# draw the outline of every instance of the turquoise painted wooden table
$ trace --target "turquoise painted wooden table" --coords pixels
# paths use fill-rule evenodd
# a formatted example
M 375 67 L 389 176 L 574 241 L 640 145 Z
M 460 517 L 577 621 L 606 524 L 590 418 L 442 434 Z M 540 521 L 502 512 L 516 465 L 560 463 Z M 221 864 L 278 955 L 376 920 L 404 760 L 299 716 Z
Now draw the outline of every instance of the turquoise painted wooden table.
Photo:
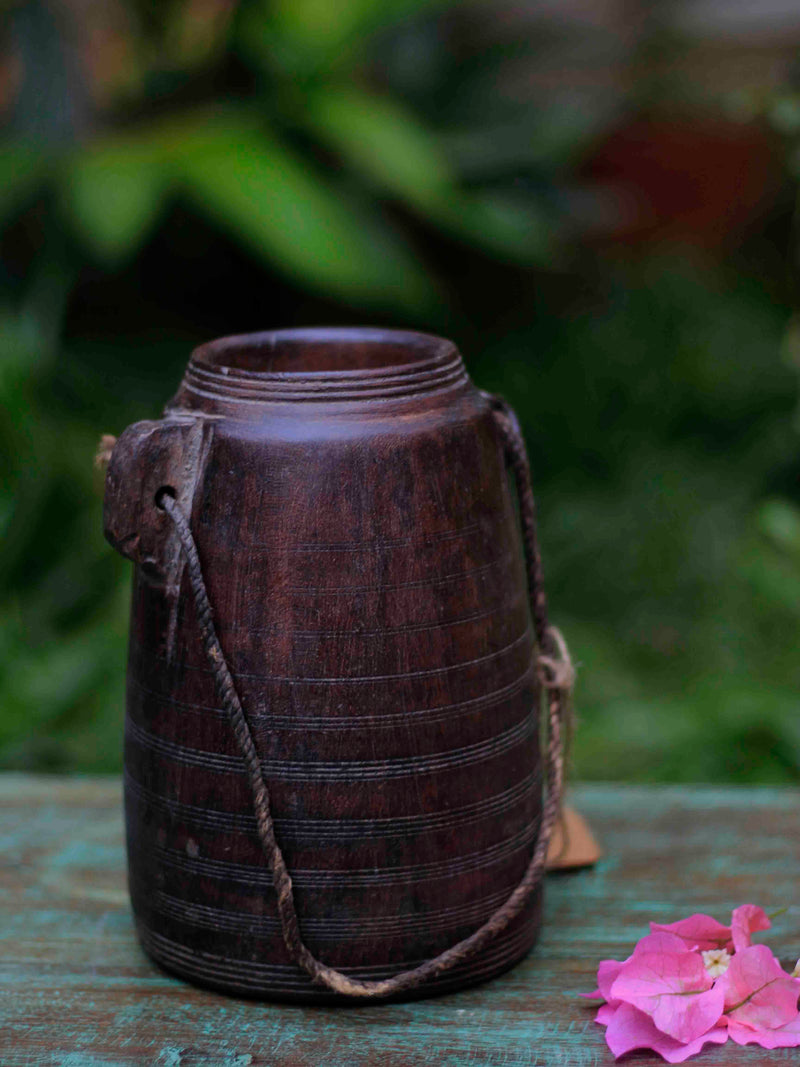
M 586 1067 L 614 1062 L 580 992 L 592 988 L 597 959 L 624 956 L 653 916 L 668 922 L 698 909 L 724 915 L 733 905 L 753 901 L 770 910 L 789 905 L 767 937 L 778 957 L 793 963 L 800 953 L 800 907 L 793 905 L 800 882 L 800 790 L 581 786 L 571 796 L 590 821 L 606 851 L 597 869 L 548 877 L 545 929 L 538 950 L 513 972 L 485 986 L 438 999 L 398 1005 L 346 1008 L 306 1008 L 240 1001 L 190 987 L 158 970 L 144 955 L 135 940 L 126 896 L 120 783 L 112 779 L 57 779 L 0 775 L 0 1063 L 5 1067 L 104 1067 L 145 1064 L 163 1067 L 359 1067 L 363 1065 L 510 1065 Z M 726 1047 L 706 1049 L 694 1062 L 702 1065 L 798 1063 L 800 1051 Z M 633 1054 L 626 1063 L 661 1063 L 650 1054 Z

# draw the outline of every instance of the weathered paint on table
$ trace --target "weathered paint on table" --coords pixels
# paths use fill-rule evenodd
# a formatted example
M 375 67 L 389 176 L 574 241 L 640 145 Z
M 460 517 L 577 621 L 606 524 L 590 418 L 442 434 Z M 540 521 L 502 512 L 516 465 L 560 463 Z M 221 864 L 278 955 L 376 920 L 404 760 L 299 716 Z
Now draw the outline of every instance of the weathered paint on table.
M 766 938 L 785 963 L 800 955 L 800 906 L 793 905 L 800 882 L 800 790 L 600 786 L 577 787 L 571 795 L 601 838 L 606 853 L 596 869 L 548 877 L 543 938 L 534 953 L 512 972 L 486 985 L 436 999 L 400 1004 L 348 1008 L 302 1007 L 238 1000 L 193 988 L 159 971 L 145 956 L 135 940 L 126 892 L 120 785 L 115 779 L 58 779 L 0 775 L 0 1062 L 6 1067 L 110 1067 L 145 1063 L 165 1067 L 336 1067 L 475 1064 L 585 1067 L 613 1062 L 581 992 L 592 987 L 597 959 L 623 956 L 653 916 L 668 922 L 698 909 L 724 915 L 735 904 L 753 901 L 771 910 L 790 905 Z M 707 1049 L 694 1061 L 702 1065 L 797 1063 L 797 1049 L 767 1051 L 728 1046 Z M 658 1063 L 654 1056 L 635 1053 L 627 1063 Z

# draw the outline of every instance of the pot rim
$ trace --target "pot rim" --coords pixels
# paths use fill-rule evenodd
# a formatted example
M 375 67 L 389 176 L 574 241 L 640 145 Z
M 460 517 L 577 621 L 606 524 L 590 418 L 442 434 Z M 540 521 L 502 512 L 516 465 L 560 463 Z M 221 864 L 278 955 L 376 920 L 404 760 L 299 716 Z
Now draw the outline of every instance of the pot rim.
M 419 372 L 428 366 L 437 366 L 461 357 L 455 345 L 448 339 L 422 332 L 378 327 L 304 327 L 263 331 L 225 336 L 200 345 L 192 351 L 191 361 L 205 369 L 257 378 L 307 377 L 315 380 L 372 377 Z M 309 354 L 334 356 L 357 347 L 374 349 L 374 356 L 385 356 L 372 366 L 306 368 L 300 363 L 296 368 L 281 366 L 262 369 L 240 365 L 241 357 L 272 359 L 281 361 L 302 358 L 303 349 Z M 403 357 L 392 360 L 386 356 L 399 354 Z M 239 360 L 230 360 L 231 355 L 240 356 Z
M 311 327 L 231 335 L 203 344 L 193 351 L 183 383 L 191 393 L 245 400 L 330 400 L 387 399 L 457 387 L 468 380 L 462 357 L 453 342 L 432 334 L 375 327 Z

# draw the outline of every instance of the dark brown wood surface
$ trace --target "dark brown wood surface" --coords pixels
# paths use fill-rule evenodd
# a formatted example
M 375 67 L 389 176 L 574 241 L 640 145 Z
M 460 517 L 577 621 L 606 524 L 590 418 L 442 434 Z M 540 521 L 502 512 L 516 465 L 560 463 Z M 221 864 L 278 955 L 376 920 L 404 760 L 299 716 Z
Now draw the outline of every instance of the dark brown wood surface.
M 531 859 L 541 815 L 541 773 L 533 639 L 522 545 L 506 465 L 505 445 L 489 398 L 474 387 L 452 343 L 420 334 L 365 329 L 286 331 L 219 340 L 196 350 L 164 421 L 138 424 L 121 434 L 108 468 L 105 517 L 108 540 L 137 564 L 133 586 L 125 747 L 127 824 L 132 898 L 143 943 L 160 962 L 215 987 L 244 993 L 330 999 L 287 952 L 242 758 L 207 660 L 184 564 L 172 527 L 154 503 L 159 486 L 168 486 L 192 526 L 220 640 L 255 740 L 308 949 L 326 964 L 362 979 L 380 979 L 416 967 L 466 938 L 494 915 L 518 885 Z M 456 987 L 502 971 L 528 952 L 538 931 L 539 895 L 535 890 L 522 909 L 483 949 L 413 991 Z
M 800 881 L 800 791 L 754 788 L 580 786 L 570 796 L 595 829 L 605 853 L 596 869 L 547 877 L 542 938 L 534 952 L 515 969 L 489 983 L 446 996 L 403 1004 L 345 1007 L 280 1005 L 237 999 L 196 988 L 164 974 L 144 955 L 135 936 L 126 889 L 121 783 L 114 779 L 66 779 L 0 775 L 0 1062 L 5 1067 L 409 1067 L 460 1067 L 483 1064 L 507 1067 L 591 1067 L 613 1063 L 591 1009 L 577 994 L 592 988 L 598 959 L 624 957 L 653 917 L 668 922 L 700 909 L 724 918 L 733 905 L 754 901 L 770 911 L 789 906 L 763 938 L 785 963 L 793 964 L 800 952 L 800 909 L 795 902 Z M 730 1045 L 706 1050 L 690 1063 L 712 1067 L 797 1063 L 797 1049 L 767 1051 Z M 658 1064 L 653 1055 L 635 1054 L 624 1062 Z

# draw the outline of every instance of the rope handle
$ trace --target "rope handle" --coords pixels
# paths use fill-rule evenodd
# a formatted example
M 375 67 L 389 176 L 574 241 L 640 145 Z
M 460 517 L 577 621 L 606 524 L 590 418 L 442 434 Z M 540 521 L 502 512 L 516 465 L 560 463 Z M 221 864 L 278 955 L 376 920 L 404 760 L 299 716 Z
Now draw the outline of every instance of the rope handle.
M 283 938 L 290 957 L 315 983 L 343 996 L 363 998 L 382 998 L 408 991 L 474 956 L 518 916 L 544 873 L 552 830 L 559 816 L 563 783 L 563 733 L 574 672 L 561 633 L 549 624 L 536 526 L 535 505 L 524 442 L 514 413 L 499 397 L 488 397 L 501 436 L 506 460 L 514 476 L 518 498 L 537 652 L 537 676 L 548 697 L 548 724 L 546 766 L 547 791 L 537 843 L 523 877 L 502 906 L 474 932 L 433 959 L 386 979 L 368 981 L 350 977 L 318 960 L 303 942 L 294 900 L 291 877 L 275 835 L 268 790 L 252 733 L 214 627 L 211 608 L 196 546 L 187 518 L 170 492 L 162 489 L 156 503 L 169 515 L 179 539 L 197 611 L 203 645 L 222 704 L 228 716 L 245 766 L 252 795 L 258 833 L 277 895 L 277 906 Z

